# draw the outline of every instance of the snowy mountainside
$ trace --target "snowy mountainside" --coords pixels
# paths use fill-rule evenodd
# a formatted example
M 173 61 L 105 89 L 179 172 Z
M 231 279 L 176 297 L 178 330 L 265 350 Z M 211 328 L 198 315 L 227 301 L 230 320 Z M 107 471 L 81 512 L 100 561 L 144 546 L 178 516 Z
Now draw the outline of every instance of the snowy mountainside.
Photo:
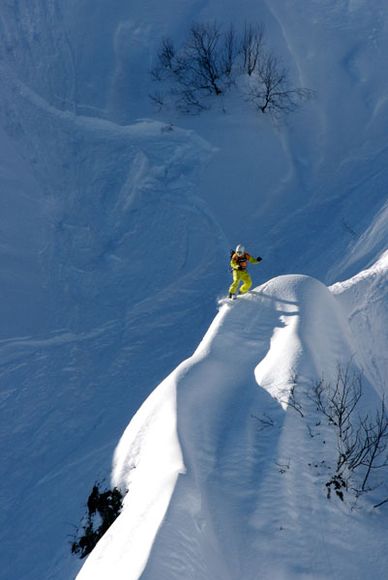
M 387 282 L 388 258 L 387 250 L 376 263 L 347 281 L 334 284 L 330 289 L 345 310 L 355 343 L 355 347 L 364 371 L 368 376 L 370 381 L 380 395 L 388 394 L 388 356 L 386 346 L 388 342 Z
M 48 296 L 47 288 L 42 280 L 45 276 L 40 264 L 40 256 L 47 243 L 45 208 L 40 187 L 29 164 L 21 157 L 12 141 L 6 134 L 0 127 L 0 182 L 4 209 L 0 217 L 0 257 L 1 261 L 0 280 L 1 289 L 0 312 L 2 322 L 0 332 L 1 339 L 14 335 L 18 336 L 32 332 L 40 324 L 44 325 L 42 318 Z
M 8 555 L 4 571 L 10 577 L 43 577 L 51 549 L 45 538 L 59 533 L 62 539 L 56 546 L 62 555 L 55 560 L 70 559 L 68 540 L 78 513 L 63 521 L 60 505 L 50 509 L 42 517 L 37 499 L 43 495 L 50 506 L 56 504 L 58 495 L 65 496 L 70 482 L 62 473 L 64 463 L 79 465 L 87 456 L 91 478 L 106 473 L 115 444 L 128 419 L 128 406 L 136 408 L 144 398 L 143 384 L 150 390 L 158 381 L 161 368 L 166 374 L 191 350 L 182 339 L 188 333 L 198 338 L 207 320 L 200 304 L 214 304 L 214 286 L 217 282 L 217 253 L 224 253 L 227 246 L 220 231 L 201 201 L 189 196 L 191 180 L 195 181 L 195 169 L 212 151 L 197 135 L 176 129 L 164 139 L 164 123 L 140 122 L 125 129 L 106 121 L 85 119 L 53 109 L 33 93 L 23 89 L 19 102 L 15 99 L 12 106 L 24 111 L 23 125 L 38 154 L 37 163 L 48 160 L 30 124 L 39 122 L 51 148 L 51 172 L 45 175 L 44 188 L 35 212 L 41 221 L 43 240 L 37 250 L 27 238 L 28 230 L 17 234 L 37 259 L 29 265 L 35 272 L 25 282 L 30 302 L 42 305 L 33 320 L 21 315 L 11 286 L 12 301 L 7 301 L 11 322 L 1 343 L 3 394 L 2 451 L 3 467 L 10 474 L 8 483 L 15 492 L 2 513 L 2 528 Z M 26 497 L 30 522 L 42 518 L 45 523 L 36 532 L 36 541 L 41 547 L 37 556 L 34 542 L 25 547 L 26 560 L 17 560 L 19 530 L 24 528 L 25 511 L 17 508 L 19 497 Z M 65 171 L 69 164 L 78 167 L 74 182 Z M 30 475 L 25 479 L 13 468 L 15 461 Z M 2 249 L 11 256 L 12 239 L 7 238 Z M 212 248 L 204 259 L 199 251 L 203 243 Z M 195 304 L 187 316 L 187 295 Z M 74 481 L 71 469 L 68 473 L 74 489 L 83 482 Z M 106 455 L 109 463 L 103 468 L 99 455 Z M 63 171 L 64 179 L 57 184 L 54 176 Z M 11 217 L 14 229 L 21 211 Z M 53 575 L 58 575 L 58 564 L 54 561 Z M 61 159 L 61 166 L 52 169 L 56 159 Z M 20 274 L 28 275 L 28 268 L 20 267 Z M 122 412 L 113 412 L 112 400 Z M 33 286 L 34 276 L 42 287 Z M 112 436 L 99 438 L 107 430 Z M 174 293 L 174 309 L 169 308 Z M 14 318 L 22 320 L 17 327 Z
M 368 572 L 377 578 L 383 577 L 387 561 L 382 549 L 387 520 L 381 512 L 373 516 L 367 501 L 353 511 L 351 504 L 326 499 L 325 485 L 336 462 L 335 438 L 329 427 L 318 420 L 310 399 L 314 385 L 320 378 L 335 380 L 339 365 L 360 364 L 346 314 L 337 299 L 341 285 L 332 293 L 316 280 L 303 276 L 284 276 L 270 281 L 235 303 L 223 305 L 195 353 L 162 382 L 138 412 L 126 430 L 116 451 L 113 469 L 113 483 L 129 490 L 123 512 L 95 549 L 78 575 L 78 579 L 104 578 L 113 573 L 115 579 L 173 579 L 270 578 L 364 578 Z M 382 393 L 377 394 L 373 385 L 365 379 L 364 404 L 376 405 Z M 291 397 L 291 388 L 296 385 L 296 395 Z M 343 558 L 347 552 L 352 553 L 352 559 Z
M 134 570 L 145 564 L 149 576 L 158 561 L 161 543 L 170 541 L 169 523 L 179 520 L 178 505 L 168 500 L 181 485 L 183 467 L 173 426 L 181 427 L 174 405 L 176 369 L 191 368 L 190 356 L 214 317 L 217 296 L 225 295 L 229 284 L 228 249 L 240 241 L 265 259 L 252 273 L 255 285 L 280 274 L 307 273 L 329 285 L 349 323 L 334 325 L 344 350 L 341 360 L 354 352 L 370 383 L 381 395 L 386 379 L 386 289 L 387 207 L 387 78 L 383 72 L 387 47 L 387 12 L 384 0 L 310 2 L 285 0 L 232 2 L 108 0 L 19 0 L 0 3 L 0 189 L 2 204 L 0 215 L 0 452 L 4 476 L 0 490 L 1 573 L 7 580 L 72 579 L 83 563 L 70 556 L 70 540 L 83 512 L 85 500 L 95 480 L 109 479 L 113 454 L 124 428 L 151 391 L 167 376 L 166 396 L 158 389 L 129 430 L 129 436 L 152 416 L 155 430 L 145 429 L 151 447 L 141 453 L 153 475 L 154 439 L 171 438 L 163 501 L 148 512 L 150 519 Z M 187 117 L 154 109 L 147 97 L 153 88 L 148 74 L 161 38 L 167 35 L 180 43 L 193 21 L 215 20 L 224 24 L 263 21 L 270 46 L 289 66 L 295 83 L 314 89 L 317 98 L 280 125 L 224 98 L 201 117 Z M 300 343 L 295 315 L 292 323 L 278 329 L 263 297 L 254 296 L 256 304 L 243 304 L 259 322 L 264 315 L 267 328 L 242 332 L 251 370 L 267 352 L 259 336 L 270 346 L 260 377 L 268 391 L 257 392 L 257 379 L 248 377 L 253 403 L 258 398 L 280 418 L 286 413 L 270 397 L 272 383 L 294 374 L 287 365 L 306 367 L 318 375 L 328 343 L 322 346 L 319 329 Z M 210 438 L 222 438 L 238 397 L 229 382 L 223 402 L 223 374 L 220 370 L 218 388 L 226 411 L 206 424 Z M 306 324 L 327 329 L 320 304 L 306 297 Z M 120 444 L 116 480 L 125 481 L 129 446 L 126 435 Z M 123 538 L 140 531 L 128 506 L 115 525 L 124 527 Z M 199 558 L 204 571 L 219 564 L 226 547 L 215 548 L 218 559 Z M 241 434 L 243 417 L 250 413 L 250 402 L 244 398 L 235 431 Z M 256 438 L 255 419 L 248 421 L 243 441 Z M 111 548 L 119 559 L 126 557 L 116 534 Z M 264 463 L 278 447 L 271 435 L 263 459 Z M 331 313 L 335 305 L 321 285 L 321 297 Z M 194 486 L 192 510 L 199 506 L 198 493 L 206 488 Z M 226 440 L 220 466 L 236 442 Z M 107 562 L 115 557 L 104 548 L 96 551 Z M 204 450 L 192 448 L 192 466 Z M 244 498 L 250 511 L 257 494 Z M 216 323 L 217 334 L 205 341 L 222 343 Z M 156 531 L 167 509 L 166 528 Z M 278 366 L 279 348 L 288 361 Z M 243 517 L 243 507 L 235 504 L 237 517 Z M 325 360 L 330 368 L 336 358 L 330 354 Z M 194 560 L 205 538 L 198 538 Z M 259 344 L 255 355 L 250 331 Z M 167 407 L 160 415 L 151 405 Z M 290 290 L 280 284 L 285 301 Z M 155 477 L 153 495 L 162 483 Z M 309 573 L 307 560 L 300 575 Z M 284 574 L 292 569 L 284 559 Z M 202 364 L 205 386 L 207 361 Z M 251 456 L 253 474 L 257 457 Z
M 238 233 L 236 237 L 259 243 L 269 261 L 268 274 L 272 276 L 282 273 L 303 272 L 317 277 L 330 284 L 341 278 L 350 277 L 374 262 L 387 246 L 386 224 L 382 226 L 381 237 L 372 236 L 368 261 L 363 260 L 344 271 L 336 267 L 339 261 L 342 267 L 356 244 L 363 243 L 365 233 L 383 212 L 386 201 L 387 165 L 386 128 L 388 123 L 387 94 L 387 78 L 379 72 L 383 69 L 387 47 L 387 11 L 383 0 L 371 6 L 366 2 L 329 1 L 305 3 L 283 0 L 263 3 L 259 11 L 249 4 L 252 16 L 264 22 L 269 44 L 290 68 L 298 85 L 316 90 L 316 97 L 305 108 L 274 131 L 242 112 L 234 117 L 235 124 L 240 124 L 245 139 L 242 143 L 239 135 L 222 145 L 220 153 L 204 176 L 202 194 L 214 211 L 220 208 L 220 199 L 243 199 L 252 218 L 248 223 L 236 224 L 232 203 L 218 216 L 224 230 Z M 221 142 L 225 121 L 216 117 L 211 123 L 198 121 L 201 133 L 213 143 Z M 203 10 L 209 19 L 217 17 L 217 6 L 213 4 Z M 219 176 L 222 170 L 227 171 L 227 181 L 220 186 Z M 225 10 L 223 20 L 231 13 L 229 5 Z M 257 178 L 252 179 L 252 167 Z M 241 14 L 234 21 L 238 25 Z
M 80 116 L 56 108 L 17 78 L 12 68 L 6 68 L 2 99 L 4 123 L 13 126 L 12 140 L 6 132 L 2 144 L 5 151 L 2 184 L 10 199 L 3 214 L 2 285 L 4 314 L 0 347 L 2 360 L 1 377 L 2 387 L 1 456 L 4 470 L 9 474 L 1 518 L 4 552 L 3 572 L 7 578 L 20 578 L 68 575 L 63 563 L 71 570 L 80 565 L 70 556 L 69 539 L 80 517 L 80 503 L 69 513 L 66 500 L 85 495 L 83 478 L 73 473 L 73 466 L 85 465 L 88 480 L 106 477 L 114 447 L 128 420 L 128 408 L 134 412 L 154 385 L 192 351 L 188 334 L 198 341 L 207 324 L 206 308 L 214 309 L 214 288 L 221 288 L 218 276 L 224 265 L 216 258 L 228 250 L 224 235 L 203 203 L 193 192 L 199 168 L 212 155 L 212 148 L 193 132 L 170 127 L 158 121 L 141 121 L 125 128 L 109 121 Z M 19 540 L 27 518 L 30 523 L 40 521 L 33 538 L 24 547 L 25 558 L 18 558 Z M 204 244 L 210 248 L 205 258 L 199 251 Z M 187 315 L 187 297 L 194 303 Z M 47 508 L 41 509 L 41 497 L 45 497 Z M 16 178 L 7 177 L 13 169 Z M 174 294 L 174 309 L 169 308 Z

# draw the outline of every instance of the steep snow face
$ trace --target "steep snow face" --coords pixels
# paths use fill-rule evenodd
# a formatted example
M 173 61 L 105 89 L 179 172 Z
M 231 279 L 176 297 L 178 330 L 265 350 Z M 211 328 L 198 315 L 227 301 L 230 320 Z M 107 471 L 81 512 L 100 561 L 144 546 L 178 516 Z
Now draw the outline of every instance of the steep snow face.
M 388 204 L 385 200 L 383 206 L 362 234 L 358 237 L 354 234 L 355 241 L 350 250 L 339 263 L 335 264 L 329 271 L 329 277 L 333 279 L 341 278 L 345 278 L 348 273 L 356 270 L 357 271 L 361 268 L 365 269 L 366 266 L 370 266 L 386 252 L 388 241 L 387 229 L 388 217 Z M 380 267 L 377 267 L 378 271 L 380 271 Z
M 333 285 L 330 289 L 342 306 L 347 316 L 352 333 L 355 347 L 364 370 L 380 396 L 388 394 L 388 353 L 387 349 L 388 341 L 388 314 L 387 310 L 388 276 L 388 251 L 386 251 L 378 261 L 370 267 L 348 280 Z
M 69 466 L 89 463 L 89 482 L 108 470 L 112 451 L 128 420 L 128 408 L 135 410 L 144 399 L 144 387 L 148 392 L 160 379 L 160 369 L 164 367 L 166 373 L 192 351 L 186 333 L 199 337 L 206 322 L 205 301 L 214 309 L 214 290 L 221 265 L 216 258 L 225 248 L 224 237 L 202 202 L 190 193 L 198 167 L 211 155 L 211 149 L 200 137 L 175 128 L 172 136 L 160 122 L 140 122 L 125 129 L 106 121 L 86 119 L 58 111 L 25 88 L 11 106 L 23 111 L 23 126 L 38 154 L 37 173 L 41 179 L 43 155 L 36 133 L 27 131 L 34 122 L 42 122 L 41 134 L 52 144 L 49 160 L 63 165 L 55 170 L 65 178 L 57 185 L 53 166 L 45 176 L 42 194 L 33 182 L 22 182 L 6 211 L 13 227 L 4 228 L 3 279 L 20 266 L 17 279 L 1 288 L 8 302 L 1 307 L 15 309 L 3 318 L 12 322 L 4 331 L 0 347 L 3 365 L 0 372 L 3 387 L 0 453 L 8 476 L 7 489 L 13 490 L 0 516 L 6 559 L 2 569 L 9 578 L 60 576 L 65 558 L 70 559 L 68 537 L 81 514 L 78 507 L 68 519 L 59 499 L 81 495 L 82 481 Z M 25 548 L 25 559 L 17 558 L 18 540 L 27 518 L 31 522 L 41 521 Z M 58 553 L 49 567 L 54 539 Z M 65 170 L 68 164 L 79 169 L 70 175 Z M 39 500 L 44 496 L 47 507 L 42 513 Z M 7 266 L 5 257 L 15 255 L 14 261 Z M 22 283 L 15 294 L 13 289 L 20 277 Z M 194 304 L 188 312 L 187 295 Z M 25 197 L 32 190 L 42 195 Z M 25 214 L 23 228 L 16 227 Z M 18 508 L 22 497 L 26 509 Z M 31 256 L 28 270 L 23 263 Z M 68 568 L 80 565 L 74 560 Z M 206 256 L 200 249 L 207 246 Z
M 288 197 L 289 216 L 274 224 L 274 231 L 270 233 L 276 247 L 276 255 L 283 263 L 284 245 L 300 257 L 294 266 L 305 272 L 307 262 L 310 272 L 331 283 L 356 274 L 360 269 L 374 262 L 386 247 L 388 238 L 386 223 L 378 237 L 372 237 L 369 244 L 369 263 L 353 261 L 351 268 L 346 255 L 354 256 L 355 246 L 363 243 L 363 233 L 377 221 L 386 199 L 387 167 L 386 127 L 388 119 L 387 80 L 380 73 L 387 48 L 387 14 L 385 2 L 379 0 L 372 6 L 365 1 L 355 2 L 329 0 L 324 3 L 282 0 L 267 3 L 283 33 L 283 50 L 295 64 L 300 84 L 317 90 L 317 99 L 311 104 L 312 114 L 301 124 L 293 122 L 287 134 L 285 147 L 289 155 L 290 165 L 289 178 L 281 188 L 281 195 L 293 188 L 295 197 Z M 334 267 L 340 258 L 345 271 Z
M 0 309 L 0 338 L 3 339 L 33 333 L 38 326 L 43 333 L 46 329 L 45 310 L 49 294 L 47 274 L 42 267 L 42 256 L 47 246 L 49 238 L 47 230 L 47 206 L 44 201 L 44 195 L 29 165 L 16 149 L 15 145 L 0 125 L 0 178 L 2 202 L 2 210 L 0 214 L 0 286 L 1 290 Z
M 307 272 L 331 283 L 369 267 L 387 246 L 386 212 L 387 154 L 387 76 L 381 73 L 385 66 L 387 13 L 384 0 L 310 2 L 306 8 L 305 0 L 258 2 L 254 0 L 235 1 L 127 0 L 17 0 L 0 3 L 0 74 L 0 190 L 3 203 L 0 215 L 0 378 L 1 384 L 0 451 L 4 473 L 0 519 L 1 571 L 10 580 L 73 577 L 81 563 L 71 558 L 68 540 L 79 521 L 88 492 L 96 479 L 107 478 L 115 445 L 130 418 L 156 384 L 192 352 L 214 316 L 215 297 L 225 293 L 229 283 L 227 261 L 229 246 L 241 242 L 265 258 L 253 275 L 257 283 L 279 273 Z M 148 72 L 161 38 L 167 34 L 180 42 L 193 21 L 216 19 L 225 24 L 264 21 L 271 47 L 289 63 L 295 83 L 317 90 L 317 97 L 301 113 L 275 128 L 270 120 L 226 99 L 218 100 L 214 110 L 198 118 L 153 111 L 147 97 L 152 88 Z M 381 332 L 367 344 L 368 375 L 382 381 L 384 327 L 372 317 L 367 321 Z M 156 532 L 181 465 L 178 457 L 166 477 L 166 492 L 150 526 Z M 278 354 L 272 348 L 257 372 L 269 390 Z M 272 340 L 283 347 L 297 330 L 290 325 Z M 309 345 L 291 341 L 288 364 Z M 141 568 L 153 539 L 150 533 L 136 564 Z M 171 387 L 168 409 L 174 408 L 175 387 Z M 351 317 L 365 330 L 361 315 Z M 377 372 L 368 362 L 375 359 Z
M 4 41 L 0 48 L 1 91 L 0 110 L 0 188 L 3 204 L 0 218 L 1 352 L 0 452 L 3 470 L 8 476 L 1 489 L 3 504 L 0 517 L 2 575 L 14 579 L 74 576 L 81 563 L 71 556 L 69 540 L 80 519 L 90 484 L 109 473 L 113 450 L 129 418 L 156 384 L 189 353 L 203 333 L 214 310 L 214 296 L 222 287 L 224 266 L 218 256 L 225 256 L 227 245 L 222 231 L 194 189 L 201 169 L 213 155 L 213 147 L 195 133 L 158 121 L 140 121 L 124 128 L 106 119 L 90 96 L 90 108 L 81 106 L 88 90 L 81 77 L 92 61 L 79 63 L 78 41 L 82 48 L 86 29 L 77 32 L 77 44 L 66 27 L 67 21 L 59 2 L 3 3 L 0 9 L 0 30 Z M 90 75 L 97 79 L 101 64 L 96 57 L 96 70 Z M 24 556 L 20 557 L 21 537 Z
M 315 382 L 323 376 L 329 381 L 335 379 L 339 365 L 347 365 L 354 352 L 346 319 L 337 301 L 322 283 L 305 276 L 284 276 L 270 281 L 234 303 L 223 305 L 205 337 L 192 357 L 184 362 L 161 384 L 144 404 L 128 427 L 116 451 L 113 474 L 113 483 L 129 490 L 123 512 L 92 553 L 77 578 L 81 580 L 104 578 L 113 573 L 115 580 L 126 579 L 168 580 L 177 579 L 207 580 L 269 578 L 331 578 L 335 569 L 343 579 L 362 578 L 366 571 L 379 578 L 387 564 L 386 555 L 373 559 L 362 549 L 367 538 L 373 554 L 380 551 L 382 519 L 370 517 L 365 506 L 359 514 L 326 499 L 325 484 L 335 465 L 335 439 L 329 428 L 318 422 L 311 399 Z M 364 396 L 370 401 L 378 400 L 367 382 Z M 353 554 L 351 560 L 343 557 L 347 550 Z

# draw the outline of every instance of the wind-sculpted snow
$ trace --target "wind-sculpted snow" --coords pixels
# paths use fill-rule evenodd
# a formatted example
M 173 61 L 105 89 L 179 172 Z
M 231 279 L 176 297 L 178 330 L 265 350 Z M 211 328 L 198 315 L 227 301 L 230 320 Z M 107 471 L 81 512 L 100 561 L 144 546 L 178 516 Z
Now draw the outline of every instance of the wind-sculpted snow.
M 370 564 L 362 547 L 366 536 L 375 532 L 373 524 L 358 517 L 358 532 L 352 533 L 356 515 L 326 499 L 324 489 L 328 466 L 335 458 L 335 442 L 329 430 L 322 425 L 309 432 L 307 419 L 296 408 L 293 387 L 297 387 L 298 406 L 306 414 L 314 383 L 321 377 L 334 378 L 340 364 L 347 365 L 352 354 L 346 320 L 338 304 L 327 288 L 314 279 L 303 276 L 284 276 L 270 281 L 234 303 L 224 304 L 193 356 L 181 364 L 154 392 L 134 417 L 116 450 L 112 482 L 128 490 L 123 513 L 97 546 L 78 576 L 79 580 L 103 579 L 112 574 L 115 580 L 182 580 L 243 580 L 311 577 L 331 578 L 335 570 L 342 579 L 361 578 L 360 571 Z M 384 561 L 374 562 L 374 578 L 383 572 Z M 380 546 L 381 538 L 374 536 L 372 552 Z M 345 550 L 354 551 L 352 559 L 343 559 Z
M 386 388 L 387 364 L 386 274 L 388 150 L 386 144 L 388 120 L 387 13 L 385 0 L 278 1 L 138 0 L 3 0 L 0 4 L 0 455 L 2 463 L 0 526 L 0 574 L 8 580 L 70 580 L 83 564 L 70 554 L 70 545 L 94 482 L 110 477 L 112 455 L 125 426 L 156 385 L 185 359 L 142 408 L 117 449 L 114 479 L 130 487 L 124 513 L 97 551 L 107 578 L 125 566 L 135 574 L 144 568 L 144 577 L 229 578 L 283 577 L 320 575 L 357 578 L 357 572 L 383 578 L 378 561 L 361 551 L 366 521 L 355 510 L 339 521 L 322 495 L 325 477 L 306 465 L 307 443 L 314 460 L 322 449 L 312 420 L 307 431 L 298 410 L 287 402 L 295 382 L 306 390 L 322 370 L 330 375 L 340 359 L 361 366 L 377 399 Z M 215 22 L 241 30 L 246 22 L 264 23 L 269 48 L 289 69 L 292 84 L 312 89 L 316 98 L 281 124 L 223 94 L 200 116 L 184 117 L 171 110 L 156 110 L 148 96 L 156 90 L 150 74 L 161 39 L 169 37 L 180 46 L 193 22 Z M 199 351 L 187 360 L 214 316 L 216 297 L 227 293 L 229 248 L 241 242 L 264 260 L 251 272 L 255 285 L 280 274 L 300 272 L 331 284 L 352 277 L 329 290 L 308 278 L 277 279 L 234 305 L 223 307 Z M 387 532 L 375 514 L 375 527 L 367 530 L 374 543 Z M 95 553 L 84 570 L 95 566 Z
M 378 261 L 352 278 L 348 280 L 334 284 L 330 289 L 341 305 L 348 319 L 354 342 L 354 348 L 358 355 L 364 371 L 379 394 L 387 396 L 388 392 L 388 317 L 387 304 L 388 282 L 388 251 L 386 250 Z

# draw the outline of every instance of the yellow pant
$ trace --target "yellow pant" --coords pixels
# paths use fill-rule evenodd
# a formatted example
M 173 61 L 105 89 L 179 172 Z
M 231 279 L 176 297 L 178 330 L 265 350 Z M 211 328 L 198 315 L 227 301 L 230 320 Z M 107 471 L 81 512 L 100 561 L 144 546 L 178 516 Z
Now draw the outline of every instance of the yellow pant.
M 239 293 L 245 293 L 249 290 L 252 285 L 252 281 L 250 276 L 248 272 L 244 270 L 233 270 L 233 282 L 230 287 L 229 290 L 230 293 L 234 294 L 237 292 L 240 282 L 244 282 L 240 288 Z

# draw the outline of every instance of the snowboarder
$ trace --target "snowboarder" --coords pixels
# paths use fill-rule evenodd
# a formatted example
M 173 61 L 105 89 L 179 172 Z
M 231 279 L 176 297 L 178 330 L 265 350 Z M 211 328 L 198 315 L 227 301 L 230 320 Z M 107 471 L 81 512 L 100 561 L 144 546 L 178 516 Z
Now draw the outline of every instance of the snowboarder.
M 243 245 L 239 244 L 234 251 L 231 252 L 231 257 L 230 264 L 233 274 L 233 282 L 229 289 L 229 298 L 234 299 L 236 298 L 236 294 L 246 294 L 252 285 L 252 281 L 247 269 L 248 262 L 256 264 L 262 261 L 261 257 L 254 258 L 247 253 Z M 240 282 L 242 282 L 242 285 L 239 289 Z

